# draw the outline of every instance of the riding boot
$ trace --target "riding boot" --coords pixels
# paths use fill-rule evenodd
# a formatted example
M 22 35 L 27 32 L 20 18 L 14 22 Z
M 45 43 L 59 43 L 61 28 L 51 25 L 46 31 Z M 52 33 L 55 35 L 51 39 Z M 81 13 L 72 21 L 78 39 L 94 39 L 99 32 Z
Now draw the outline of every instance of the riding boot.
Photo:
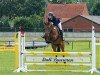
M 60 30 L 60 34 L 63 41 L 64 41 L 63 36 L 63 32 L 64 31 Z

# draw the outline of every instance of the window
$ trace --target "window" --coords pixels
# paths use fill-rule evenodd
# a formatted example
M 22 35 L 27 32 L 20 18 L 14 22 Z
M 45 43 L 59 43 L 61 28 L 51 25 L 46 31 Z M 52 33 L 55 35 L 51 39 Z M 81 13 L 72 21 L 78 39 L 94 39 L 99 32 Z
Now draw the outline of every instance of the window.
M 73 28 L 68 28 L 68 32 L 73 32 Z
M 64 32 L 68 32 L 68 30 L 66 29 L 64 29 Z
M 73 32 L 74 31 L 73 28 L 68 28 L 63 30 L 65 31 L 63 32 Z

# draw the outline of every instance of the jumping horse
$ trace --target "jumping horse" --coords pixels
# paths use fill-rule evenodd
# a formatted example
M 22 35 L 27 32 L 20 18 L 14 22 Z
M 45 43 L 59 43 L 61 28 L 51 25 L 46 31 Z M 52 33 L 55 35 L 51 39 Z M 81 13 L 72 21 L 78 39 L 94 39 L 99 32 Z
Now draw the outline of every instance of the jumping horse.
M 58 27 L 54 26 L 51 22 L 45 22 L 44 26 L 45 34 L 44 36 L 46 43 L 51 43 L 52 48 L 54 52 L 64 52 L 64 40 L 63 42 L 61 35 L 60 37 L 60 33 Z

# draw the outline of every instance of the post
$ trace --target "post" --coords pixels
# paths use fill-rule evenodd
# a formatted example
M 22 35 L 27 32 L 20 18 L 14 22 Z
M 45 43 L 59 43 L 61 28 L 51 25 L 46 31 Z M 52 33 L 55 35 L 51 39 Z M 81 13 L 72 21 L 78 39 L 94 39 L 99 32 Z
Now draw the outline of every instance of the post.
M 13 72 L 20 72 L 21 70 L 21 39 L 20 32 L 18 32 L 16 38 L 17 36 L 16 42 L 16 44 L 18 47 L 17 46 L 18 50 L 17 51 L 19 52 L 15 52 L 19 54 L 15 56 L 19 56 L 17 57 L 18 59 L 18 68 Z
M 95 70 L 96 73 L 96 42 L 95 29 L 93 25 L 92 28 L 92 67 L 91 72 L 92 74 Z
M 18 55 L 19 53 L 18 57 L 18 61 L 19 59 L 18 64 L 18 70 L 17 68 L 16 72 L 27 72 L 27 69 L 25 65 L 24 67 L 24 56 L 23 51 L 25 51 L 25 35 L 22 36 L 20 31 L 19 33 L 18 31 Z
M 23 70 L 22 68 L 23 72 L 25 72 L 27 71 L 26 65 L 24 63 L 24 56 L 23 52 L 25 52 L 25 33 L 24 32 L 20 32 L 21 38 L 21 47 L 22 45 L 21 52 L 21 57 L 22 63 L 21 61 L 22 66 Z
M 21 36 L 19 31 L 18 33 L 18 45 L 19 57 L 19 68 L 17 72 L 20 72 L 22 67 L 21 62 Z
M 15 51 L 15 69 L 17 69 L 19 65 L 18 64 L 19 60 L 18 59 L 18 53 L 19 55 L 18 50 L 18 34 L 15 34 L 14 38 L 15 40 L 15 45 L 14 43 L 15 47 L 14 45 L 15 49 L 14 47 Z

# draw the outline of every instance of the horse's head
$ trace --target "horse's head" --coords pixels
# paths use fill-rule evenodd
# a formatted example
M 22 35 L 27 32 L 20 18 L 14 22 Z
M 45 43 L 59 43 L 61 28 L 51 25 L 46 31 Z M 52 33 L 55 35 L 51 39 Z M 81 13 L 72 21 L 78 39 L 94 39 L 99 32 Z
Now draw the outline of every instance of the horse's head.
M 50 42 L 51 37 L 51 33 L 53 25 L 51 22 L 45 22 L 44 24 L 45 34 L 44 38 L 45 38 L 46 43 L 50 43 L 51 41 Z
M 53 26 L 53 23 L 51 22 L 46 22 L 44 23 L 45 27 L 51 28 L 49 27 Z
M 44 27 L 45 29 L 45 36 L 44 37 L 46 42 L 49 43 L 54 41 L 52 40 L 54 40 L 56 35 L 57 29 L 53 24 L 52 22 L 46 22 Z

